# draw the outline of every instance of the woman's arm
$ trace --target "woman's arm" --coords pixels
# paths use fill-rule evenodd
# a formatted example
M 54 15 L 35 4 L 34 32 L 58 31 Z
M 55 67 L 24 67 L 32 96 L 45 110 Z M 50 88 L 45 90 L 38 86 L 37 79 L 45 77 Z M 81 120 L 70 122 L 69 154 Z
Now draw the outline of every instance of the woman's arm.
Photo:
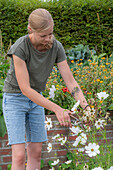
M 67 110 L 68 111 L 66 111 L 56 104 L 47 99 L 30 87 L 29 78 L 29 76 L 25 61 L 24 61 L 18 57 L 14 55 L 13 56 L 14 64 L 16 77 L 20 88 L 22 93 L 35 103 L 45 108 L 54 112 L 55 112 L 56 115 L 61 125 L 66 126 L 71 126 L 71 122 L 70 120 L 69 113 L 71 113 L 71 112 Z M 65 111 L 65 115 L 64 113 Z
M 74 97 L 76 101 L 80 100 L 80 104 L 83 109 L 88 105 L 88 104 L 81 90 L 79 85 L 78 84 L 75 80 L 72 74 L 72 72 L 71 72 L 66 60 L 64 61 L 63 61 L 57 64 L 58 68 L 67 87 L 71 93 L 73 97 Z M 88 106 L 87 109 L 89 108 Z

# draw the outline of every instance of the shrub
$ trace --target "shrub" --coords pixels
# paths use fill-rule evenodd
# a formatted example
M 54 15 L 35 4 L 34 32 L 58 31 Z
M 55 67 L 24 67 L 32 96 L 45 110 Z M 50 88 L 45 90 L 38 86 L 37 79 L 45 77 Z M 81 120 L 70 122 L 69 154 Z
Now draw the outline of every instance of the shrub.
M 28 17 L 31 12 L 32 11 L 37 8 L 46 8 L 52 14 L 55 24 L 54 32 L 57 39 L 62 42 L 65 48 L 66 49 L 72 47 L 76 44 L 76 45 L 81 44 L 85 45 L 89 45 L 90 48 L 95 48 L 98 54 L 101 53 L 105 52 L 109 54 L 110 54 L 113 48 L 113 38 L 112 40 L 113 34 L 112 20 L 113 10 L 113 2 L 112 0 L 106 1 L 108 0 L 102 0 L 104 1 L 98 0 L 94 1 L 90 0 L 85 0 L 87 1 L 81 0 L 77 1 L 71 0 L 63 0 L 55 1 L 57 0 L 47 2 L 30 0 L 26 1 L 27 0 L 21 1 L 23 0 L 1 0 L 0 9 L 1 7 L 1 17 L 0 24 L 3 35 L 3 41 L 6 46 L 6 50 L 10 39 L 12 40 L 12 43 L 14 43 L 16 39 L 26 34 L 27 32 Z

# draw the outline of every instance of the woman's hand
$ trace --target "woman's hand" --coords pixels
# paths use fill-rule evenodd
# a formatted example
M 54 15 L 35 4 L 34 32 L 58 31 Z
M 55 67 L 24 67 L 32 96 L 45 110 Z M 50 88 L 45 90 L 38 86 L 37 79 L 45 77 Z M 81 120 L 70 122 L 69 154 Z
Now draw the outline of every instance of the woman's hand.
M 69 114 L 71 114 L 71 111 L 64 109 L 60 108 L 62 109 L 60 109 L 55 112 L 56 114 L 56 116 L 61 126 L 64 126 L 69 127 L 67 126 L 71 127 L 72 127 L 72 126 Z

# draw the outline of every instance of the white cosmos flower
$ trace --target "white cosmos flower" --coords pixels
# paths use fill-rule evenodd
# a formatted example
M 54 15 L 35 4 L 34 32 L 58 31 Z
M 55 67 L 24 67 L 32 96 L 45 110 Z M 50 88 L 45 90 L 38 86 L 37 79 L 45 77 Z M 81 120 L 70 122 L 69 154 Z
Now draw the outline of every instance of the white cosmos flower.
M 59 137 L 57 140 L 58 142 L 59 140 L 59 142 L 63 140 L 63 137 Z
M 87 164 L 85 162 L 84 168 L 83 166 L 83 170 L 88 170 L 89 169 Z
M 73 161 L 71 160 L 67 161 L 64 163 L 69 164 Z
M 91 170 L 105 170 L 103 168 L 99 167 L 95 168 Z
M 85 152 L 89 155 L 87 156 L 91 157 L 95 156 L 100 153 L 99 149 L 99 145 L 97 145 L 94 143 L 89 143 L 88 146 L 85 146 L 86 151 Z
M 59 159 L 58 159 L 52 163 L 50 164 L 54 166 L 58 164 L 59 163 Z
M 74 147 L 77 147 L 78 143 L 79 145 L 80 140 L 80 136 L 78 136 L 73 144 Z
M 86 132 L 90 132 L 91 130 L 90 126 L 86 126 L 84 123 L 83 127 L 84 126 Z
M 74 107 L 70 110 L 73 111 L 74 114 L 77 110 L 78 105 L 79 107 L 80 101 L 79 99 L 78 102 L 73 106 Z
M 82 130 L 77 126 L 79 124 L 75 122 L 73 126 L 71 126 L 73 127 L 69 129 L 74 133 L 74 135 L 78 135 Z
M 83 113 L 84 113 L 82 118 L 84 122 L 85 121 L 91 120 L 95 118 L 95 109 L 93 108 L 89 110 L 84 110 Z
M 52 144 L 50 143 L 48 143 L 48 147 L 47 148 L 48 152 L 51 152 L 52 148 Z
M 112 166 L 107 170 L 113 170 L 113 166 Z
M 64 145 L 66 143 L 67 139 L 67 137 L 66 137 L 61 141 L 61 145 Z
M 103 124 L 105 121 L 106 120 L 102 120 L 100 119 L 96 121 L 95 124 L 96 128 L 98 129 L 103 128 Z
M 78 152 L 84 152 L 85 149 L 83 148 L 78 148 Z
M 51 89 L 50 87 L 50 93 L 49 91 L 50 98 L 54 99 L 55 94 L 54 93 L 56 90 L 55 86 L 53 84 Z
M 84 110 L 83 113 L 82 119 L 85 121 L 89 120 L 91 117 L 91 111 L 87 110 Z
M 45 125 L 46 129 L 50 130 L 51 127 L 52 129 L 52 123 L 51 118 L 46 117 L 47 119 L 47 121 L 45 121 Z
M 60 135 L 58 134 L 53 137 L 51 138 L 54 139 L 60 138 Z
M 83 145 L 85 145 L 86 141 L 87 141 L 87 137 L 86 134 L 82 133 L 81 132 L 80 136 L 78 136 L 73 144 L 74 148 L 75 146 L 76 148 L 79 143 Z
M 95 109 L 93 108 L 91 108 L 92 115 L 93 114 L 95 113 Z
M 80 144 L 84 145 L 86 143 L 87 139 L 87 138 L 86 134 L 82 133 L 80 135 Z
M 101 93 L 97 93 L 97 95 L 100 100 L 105 99 L 110 95 L 105 93 L 107 92 L 99 92 Z

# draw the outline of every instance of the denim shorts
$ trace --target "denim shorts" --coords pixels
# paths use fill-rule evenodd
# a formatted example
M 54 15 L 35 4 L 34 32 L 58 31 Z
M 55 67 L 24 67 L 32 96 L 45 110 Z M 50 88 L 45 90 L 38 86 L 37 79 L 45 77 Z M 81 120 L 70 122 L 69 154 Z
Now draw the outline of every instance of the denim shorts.
M 47 134 L 45 126 L 45 115 L 44 108 L 38 105 L 33 102 L 28 98 L 21 93 L 4 93 L 3 96 L 3 112 L 6 125 L 8 134 L 8 141 L 9 141 L 8 145 L 23 143 L 30 142 L 43 142 L 48 140 L 47 138 Z

